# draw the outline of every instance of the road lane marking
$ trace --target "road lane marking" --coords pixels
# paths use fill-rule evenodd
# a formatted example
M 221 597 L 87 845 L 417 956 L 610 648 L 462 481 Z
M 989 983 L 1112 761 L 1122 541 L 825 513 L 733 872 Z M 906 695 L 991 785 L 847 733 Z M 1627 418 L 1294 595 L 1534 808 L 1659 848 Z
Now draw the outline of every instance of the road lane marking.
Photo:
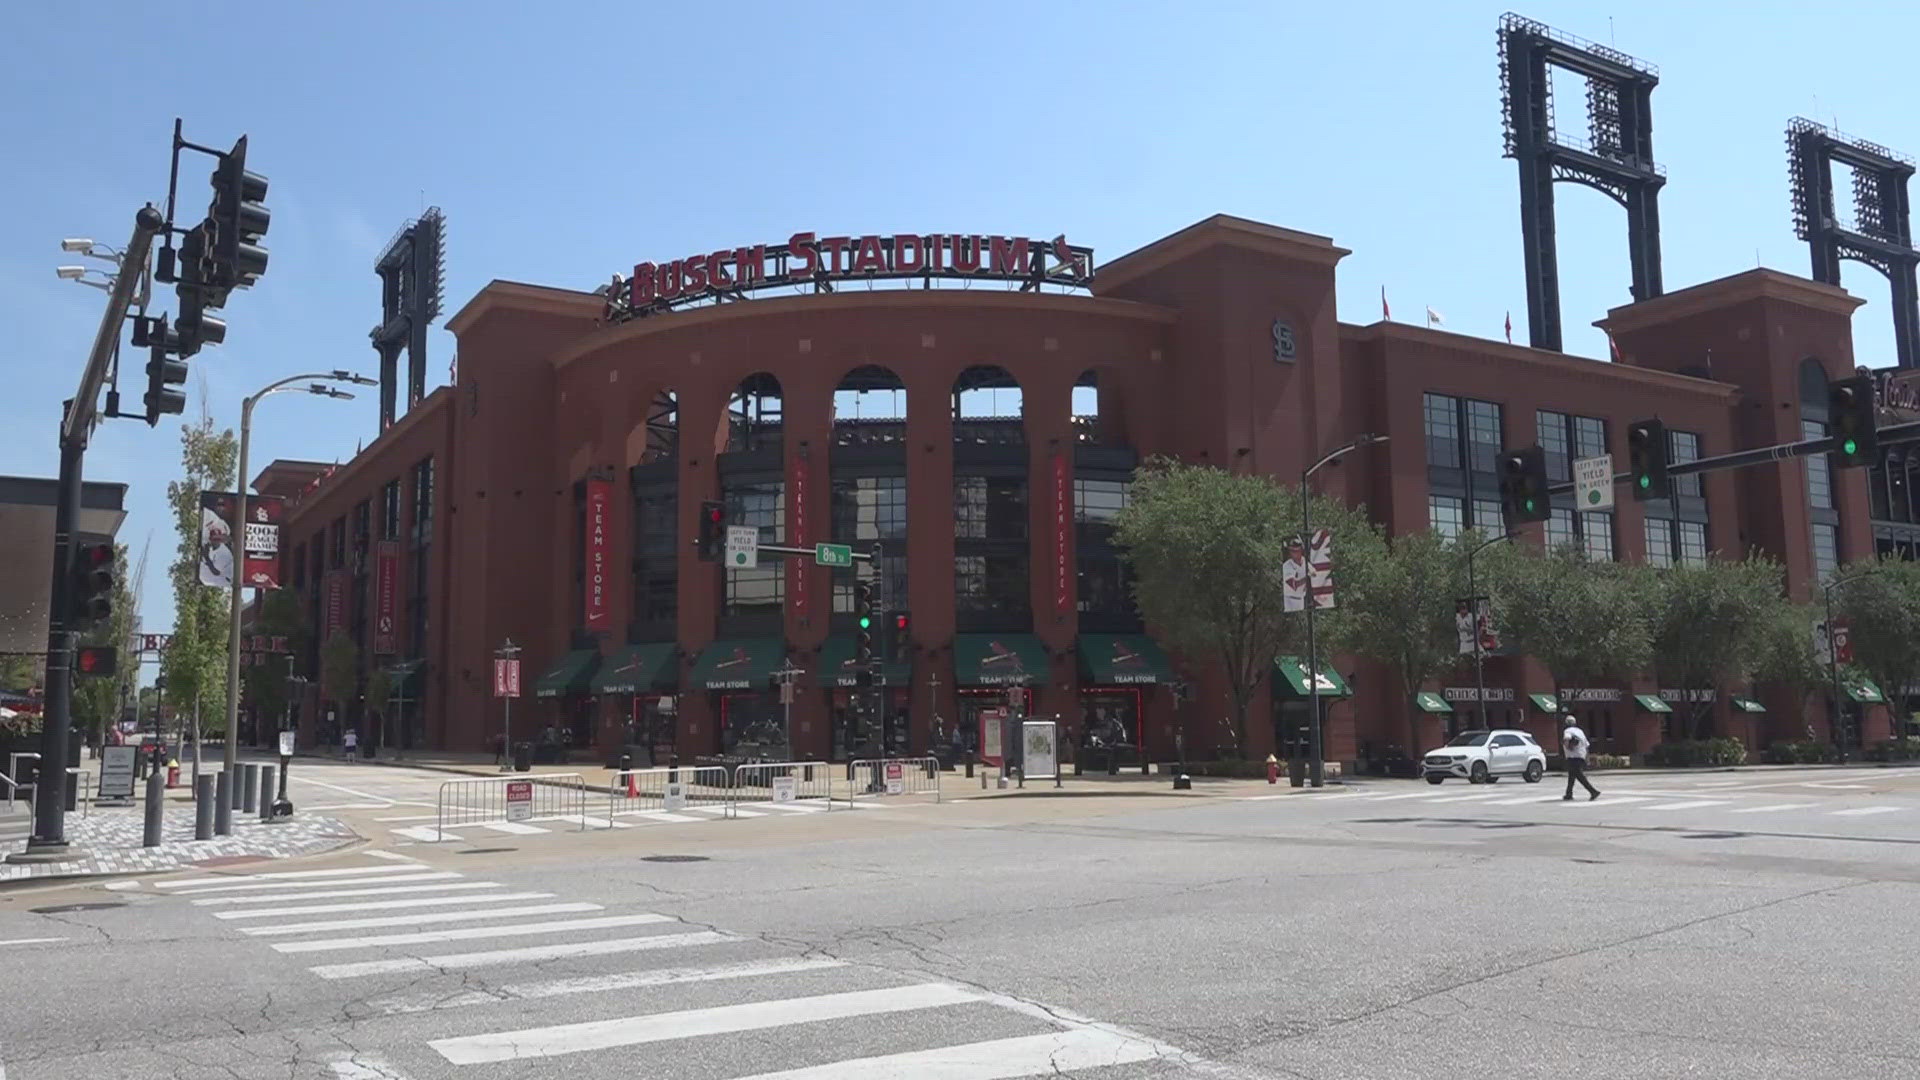
M 1789 803 L 1785 804 L 1773 804 L 1754 807 L 1748 807 L 1730 811 L 1730 813 L 1745 814 L 1774 812 L 1787 810 L 1811 808 L 1817 805 L 1808 803 Z
M 1620 796 L 1609 794 L 1603 798 L 1610 805 L 1616 805 L 1650 801 L 1651 797 L 1647 796 L 1629 795 Z
M 1865 816 L 1899 811 L 1906 808 L 1895 806 L 1871 806 L 1834 811 L 1832 816 Z
M 469 922 L 490 919 L 559 914 L 572 914 L 604 910 L 602 905 L 590 902 L 562 902 L 509 908 L 429 912 L 339 920 L 320 920 L 276 926 L 241 929 L 244 934 L 260 937 L 411 926 L 424 926 L 438 923 Z
M 0 947 L 62 942 L 70 939 L 63 937 L 45 937 L 43 938 L 31 938 L 0 940 Z M 0 1076 L 0 1080 L 4 1080 L 4 1076 Z
M 372 902 L 361 901 L 352 903 L 308 905 L 286 908 L 217 912 L 212 914 L 216 919 L 233 920 L 268 918 L 280 918 L 299 915 L 402 909 L 467 904 L 480 904 L 550 898 L 556 894 L 548 892 L 509 892 L 478 895 L 437 896 Z
M 1503 793 L 1472 793 L 1472 794 L 1429 797 L 1424 801 L 1432 804 L 1477 801 L 1481 801 L 1499 798 Z
M 397 1015 L 509 1001 L 532 1000 L 582 993 L 598 993 L 697 982 L 759 977 L 846 967 L 846 960 L 789 958 L 700 967 L 667 968 L 608 975 L 594 975 L 504 986 L 489 990 L 476 990 L 451 996 L 436 992 L 377 999 L 369 1003 L 382 1015 Z
M 585 942 L 573 942 L 459 954 L 402 958 L 317 966 L 308 969 L 313 975 L 330 980 L 370 975 L 458 969 L 676 948 L 743 941 L 735 935 L 712 931 L 691 932 Z
M 1727 800 L 1692 800 L 1678 802 L 1659 804 L 1640 808 L 1646 811 L 1664 811 L 1702 808 L 1729 805 Z
M 275 951 L 286 953 L 302 953 L 442 942 L 449 941 L 564 933 L 594 929 L 651 924 L 676 921 L 672 917 L 658 914 L 643 914 L 482 927 L 473 927 L 376 936 L 278 943 L 271 946 Z
M 741 1080 L 893 1080 L 908 1076 L 921 1080 L 1011 1080 L 1028 1076 L 1063 1075 L 1076 1071 L 1148 1061 L 1170 1050 L 1153 1041 L 1091 1027 L 855 1059 L 737 1078 Z M 1179 1059 L 1178 1051 L 1171 1051 L 1174 1061 Z
M 1871 785 L 1839 782 L 1801 782 L 1797 786 L 1811 788 L 1835 790 L 1867 790 Z
M 697 1037 L 781 1028 L 791 1025 L 937 1008 L 981 1001 L 978 991 L 946 983 L 925 984 L 729 1005 L 443 1039 L 428 1044 L 451 1064 L 461 1065 L 538 1058 Z
M 363 800 L 369 800 L 389 805 L 411 805 L 430 806 L 434 804 L 417 801 L 401 800 L 317 780 L 300 775 L 289 775 L 289 782 L 306 783 L 334 791 Z
M 384 886 L 395 883 L 453 879 L 461 877 L 460 873 L 444 871 L 432 871 L 381 877 L 295 882 L 264 882 L 192 889 L 175 896 L 200 896 L 217 893 L 246 892 L 281 889 L 311 889 L 358 885 L 377 885 Z M 317 894 L 290 894 L 286 895 L 353 895 L 349 893 L 321 893 Z M 219 902 L 195 899 L 192 903 L 201 904 Z M 275 895 L 272 899 L 283 898 Z M 251 899 L 243 902 L 256 902 Z
M 169 889 L 232 884 L 242 882 L 287 881 L 370 874 L 406 873 L 413 866 L 391 865 L 375 865 L 313 870 L 289 871 L 244 875 L 227 875 L 153 882 L 156 888 Z
M 1420 791 L 1416 792 L 1412 792 L 1379 796 L 1372 801 L 1383 802 L 1416 798 L 1430 797 L 1430 793 L 1425 791 Z
M 435 893 L 457 890 L 488 889 L 504 887 L 499 883 L 488 881 L 462 881 L 438 884 L 412 885 L 332 890 L 307 893 L 278 893 L 260 896 L 231 897 L 227 896 L 195 899 L 190 902 L 196 906 L 229 905 L 247 905 L 269 903 L 300 902 L 321 899 L 402 894 Z M 458 877 L 456 873 L 430 875 L 436 877 Z
M 482 823 L 481 827 L 497 832 L 514 835 L 529 835 L 540 834 L 550 831 L 539 827 L 515 822 L 491 822 Z
M 392 852 L 377 850 L 369 850 L 363 853 L 370 857 L 417 865 L 421 865 L 418 860 L 408 856 Z

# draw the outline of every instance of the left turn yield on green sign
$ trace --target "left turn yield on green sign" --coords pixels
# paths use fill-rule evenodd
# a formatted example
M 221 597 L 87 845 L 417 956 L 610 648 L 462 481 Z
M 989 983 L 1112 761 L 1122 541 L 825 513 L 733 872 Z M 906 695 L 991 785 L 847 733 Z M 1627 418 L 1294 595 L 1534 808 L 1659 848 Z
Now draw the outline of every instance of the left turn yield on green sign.
M 725 565 L 729 568 L 750 568 L 758 566 L 758 528 L 753 526 L 728 526 L 725 547 Z

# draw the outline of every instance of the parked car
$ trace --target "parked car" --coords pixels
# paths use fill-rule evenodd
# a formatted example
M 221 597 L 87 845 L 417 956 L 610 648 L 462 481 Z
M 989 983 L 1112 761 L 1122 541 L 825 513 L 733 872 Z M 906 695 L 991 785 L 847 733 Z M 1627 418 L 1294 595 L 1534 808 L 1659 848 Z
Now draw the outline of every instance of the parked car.
M 1497 729 L 1492 731 L 1474 730 L 1461 732 L 1443 746 L 1426 752 L 1422 760 L 1422 771 L 1428 783 L 1438 785 L 1448 778 L 1464 778 L 1475 784 L 1497 782 L 1502 776 L 1519 775 L 1528 783 L 1539 783 L 1546 769 L 1546 753 L 1532 735 L 1520 730 Z

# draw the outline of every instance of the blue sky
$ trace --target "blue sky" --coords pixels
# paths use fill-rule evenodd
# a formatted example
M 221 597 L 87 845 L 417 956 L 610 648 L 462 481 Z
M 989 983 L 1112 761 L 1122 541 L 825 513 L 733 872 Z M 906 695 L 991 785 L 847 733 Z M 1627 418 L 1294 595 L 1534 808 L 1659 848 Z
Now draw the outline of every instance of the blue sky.
M 494 277 L 589 289 L 637 261 L 783 238 L 792 232 L 966 231 L 1065 234 L 1107 259 L 1219 211 L 1329 235 L 1354 252 L 1340 267 L 1342 319 L 1373 322 L 1383 285 L 1402 321 L 1432 305 L 1455 331 L 1499 338 L 1507 312 L 1526 341 L 1515 166 L 1501 155 L 1494 31 L 1502 6 L 1419 3 L 600 4 L 452 3 L 95 3 L 18 5 L 0 45 L 0 135 L 8 152 L 0 233 L 0 372 L 0 473 L 53 476 L 58 403 L 73 392 L 104 294 L 55 279 L 64 235 L 124 243 L 136 207 L 164 196 L 171 119 L 185 117 L 189 139 L 222 147 L 249 133 L 253 167 L 271 178 L 270 271 L 228 305 L 229 341 L 199 355 L 189 412 L 236 424 L 240 396 L 288 373 L 339 366 L 377 373 L 367 333 L 379 315 L 372 259 L 396 228 L 430 204 L 448 214 L 448 312 Z M 1756 265 L 1807 273 L 1807 249 L 1791 233 L 1782 129 L 1798 113 L 1908 153 L 1920 152 L 1908 64 L 1820 60 L 1920 36 L 1920 8 L 1891 3 L 1720 3 L 1535 3 L 1522 14 L 1657 63 L 1654 146 L 1671 179 L 1661 198 L 1665 282 L 1670 290 Z M 171 626 L 171 603 L 160 568 L 173 552 L 163 488 L 176 471 L 178 420 L 106 423 L 88 458 L 88 478 L 130 483 L 126 542 L 154 541 L 142 616 L 149 631 Z M 1560 266 L 1568 351 L 1603 358 L 1605 339 L 1586 325 L 1628 297 L 1624 215 L 1597 193 L 1560 185 Z M 283 395 L 260 407 L 253 458 L 347 459 L 376 430 L 376 396 L 346 403 Z M 1875 367 L 1892 362 L 1885 281 L 1849 263 L 1845 283 L 1869 301 L 1857 323 L 1858 356 Z M 183 217 L 203 212 L 207 164 L 191 156 L 182 171 Z M 436 326 L 430 341 L 431 382 L 444 382 L 454 339 Z

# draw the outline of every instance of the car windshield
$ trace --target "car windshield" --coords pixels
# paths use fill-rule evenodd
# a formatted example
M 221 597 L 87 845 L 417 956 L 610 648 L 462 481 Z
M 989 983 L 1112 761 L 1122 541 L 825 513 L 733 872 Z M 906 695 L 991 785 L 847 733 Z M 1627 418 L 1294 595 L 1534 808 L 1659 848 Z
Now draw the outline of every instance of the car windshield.
M 1483 732 L 1464 732 L 1451 739 L 1446 745 L 1450 747 L 1473 746 L 1480 746 L 1485 745 L 1490 733 Z

